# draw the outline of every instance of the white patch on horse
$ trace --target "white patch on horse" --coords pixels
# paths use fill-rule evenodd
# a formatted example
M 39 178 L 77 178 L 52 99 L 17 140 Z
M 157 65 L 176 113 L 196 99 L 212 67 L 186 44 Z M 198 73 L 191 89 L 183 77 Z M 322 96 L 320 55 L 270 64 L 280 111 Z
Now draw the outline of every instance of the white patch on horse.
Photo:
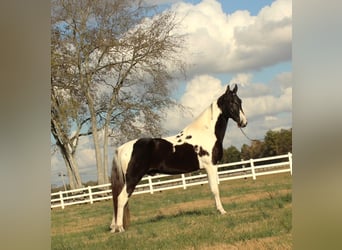
M 242 126 L 246 126 L 247 124 L 247 119 L 243 111 L 241 109 L 239 114 L 240 118 L 240 121 Z

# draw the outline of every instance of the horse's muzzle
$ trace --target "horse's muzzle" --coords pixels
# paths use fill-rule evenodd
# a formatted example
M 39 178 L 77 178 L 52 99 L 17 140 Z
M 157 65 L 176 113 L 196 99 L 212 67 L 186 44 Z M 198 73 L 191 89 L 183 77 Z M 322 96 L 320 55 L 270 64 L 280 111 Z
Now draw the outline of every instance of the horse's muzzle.
M 247 126 L 248 122 L 246 121 L 242 122 L 239 122 L 238 125 L 239 128 L 243 128 Z

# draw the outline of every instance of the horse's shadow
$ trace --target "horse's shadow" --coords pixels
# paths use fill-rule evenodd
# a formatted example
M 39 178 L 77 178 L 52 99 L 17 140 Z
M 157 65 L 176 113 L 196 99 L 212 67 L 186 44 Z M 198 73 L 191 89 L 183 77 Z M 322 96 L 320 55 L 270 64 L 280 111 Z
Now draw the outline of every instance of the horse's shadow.
M 185 211 L 183 210 L 179 210 L 178 212 L 170 214 L 158 214 L 154 216 L 142 220 L 136 221 L 137 222 L 131 224 L 135 224 L 137 225 L 141 224 L 154 223 L 161 222 L 165 220 L 170 220 L 178 218 L 182 218 L 200 216 L 205 216 L 217 214 L 209 210 L 189 210 Z

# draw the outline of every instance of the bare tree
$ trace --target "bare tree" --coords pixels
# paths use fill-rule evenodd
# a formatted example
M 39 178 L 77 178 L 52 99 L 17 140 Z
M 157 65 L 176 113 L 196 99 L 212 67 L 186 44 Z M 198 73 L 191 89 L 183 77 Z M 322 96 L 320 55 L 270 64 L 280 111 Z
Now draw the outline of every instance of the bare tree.
M 53 87 L 51 93 L 51 132 L 55 140 L 57 145 L 61 152 L 67 169 L 69 180 L 70 188 L 74 189 L 82 187 L 82 184 L 78 169 L 78 165 L 75 156 L 76 150 L 78 143 L 78 139 L 80 135 L 81 124 L 77 122 L 77 116 L 73 121 L 75 123 L 71 123 L 72 117 L 76 117 L 70 112 L 77 112 L 77 103 L 72 101 L 72 99 L 64 97 L 60 98 L 61 94 L 57 94 L 58 90 Z M 71 124 L 77 124 L 77 127 L 73 135 L 71 129 Z
M 82 187 L 82 184 L 75 155 L 82 127 L 86 122 L 84 105 L 81 98 L 77 93 L 77 80 L 73 73 L 71 59 L 68 53 L 68 49 L 60 41 L 63 34 L 54 29 L 52 30 L 51 49 L 51 133 L 53 136 L 56 145 L 60 151 L 65 163 L 68 175 L 70 188 L 74 189 Z
M 113 138 L 116 142 L 143 134 L 148 135 L 159 135 L 161 131 L 160 126 L 163 108 L 175 104 L 170 97 L 170 87 L 168 83 L 172 78 L 174 71 L 183 72 L 184 68 L 181 58 L 181 45 L 184 39 L 176 34 L 177 24 L 175 16 L 172 12 L 155 13 L 151 8 L 143 7 L 140 2 L 119 0 L 115 1 L 77 1 L 57 0 L 53 2 L 52 15 L 52 37 L 55 41 L 57 54 L 60 60 L 53 60 L 68 74 L 67 85 L 72 84 L 72 88 L 80 98 L 75 99 L 85 104 L 93 140 L 97 166 L 98 180 L 99 184 L 108 182 L 108 155 L 109 137 Z

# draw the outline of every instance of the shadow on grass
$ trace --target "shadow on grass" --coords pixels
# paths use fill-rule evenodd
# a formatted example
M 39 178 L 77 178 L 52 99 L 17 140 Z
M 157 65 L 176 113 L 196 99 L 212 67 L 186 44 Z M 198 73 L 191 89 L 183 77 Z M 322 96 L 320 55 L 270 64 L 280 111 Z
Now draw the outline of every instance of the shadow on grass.
M 159 222 L 166 220 L 170 220 L 175 219 L 182 217 L 204 216 L 205 216 L 218 214 L 214 211 L 215 212 L 208 210 L 193 210 L 185 211 L 181 210 L 177 212 L 172 214 L 160 214 L 153 216 L 150 218 L 133 223 L 137 225 L 139 224 L 143 224 Z

